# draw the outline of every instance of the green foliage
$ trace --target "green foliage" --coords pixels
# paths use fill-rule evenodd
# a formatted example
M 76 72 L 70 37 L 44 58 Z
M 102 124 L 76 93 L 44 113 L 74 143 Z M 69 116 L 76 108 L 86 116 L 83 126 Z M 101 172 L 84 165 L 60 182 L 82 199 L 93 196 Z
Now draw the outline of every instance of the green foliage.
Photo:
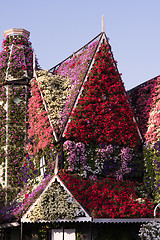
M 154 150 L 154 149 L 149 146 L 144 146 L 143 150 L 144 158 L 144 165 L 145 169 L 144 174 L 144 183 L 146 188 L 146 192 L 147 191 L 149 195 L 153 197 L 155 194 L 154 186 L 155 178 L 154 163 L 153 165 L 154 159 L 154 155 L 155 157 Z
M 23 164 L 24 149 L 26 138 L 26 128 L 27 112 L 26 108 L 27 100 L 27 86 L 18 86 L 11 85 L 7 86 L 2 86 L 0 90 L 0 141 L 1 145 L 0 152 L 1 159 L 0 162 L 4 168 L 5 164 L 5 160 L 7 156 L 8 166 L 7 172 L 8 176 L 8 185 L 15 188 L 21 186 L 21 178 L 23 174 L 20 169 Z M 6 145 L 9 147 L 6 149 Z M 8 100 L 8 105 L 6 104 Z

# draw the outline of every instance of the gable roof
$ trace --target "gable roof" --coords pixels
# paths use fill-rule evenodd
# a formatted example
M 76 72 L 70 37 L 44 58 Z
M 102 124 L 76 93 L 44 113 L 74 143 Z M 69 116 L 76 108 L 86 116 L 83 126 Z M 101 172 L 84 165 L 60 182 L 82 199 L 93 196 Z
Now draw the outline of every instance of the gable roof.
M 74 112 L 81 97 L 86 81 L 88 84 L 88 80 L 91 74 L 90 73 L 95 61 L 100 48 L 104 42 L 107 44 L 111 60 L 110 64 L 113 66 L 115 72 L 112 78 L 112 72 L 107 80 L 103 79 L 103 81 L 109 81 L 114 78 L 111 88 L 113 92 L 118 90 L 123 92 L 121 99 L 117 99 L 113 100 L 116 102 L 119 101 L 119 106 L 115 107 L 118 109 L 121 108 L 122 114 L 119 124 L 114 131 L 116 132 L 120 130 L 124 138 L 122 141 L 126 142 L 126 139 L 132 139 L 131 142 L 140 142 L 139 137 L 142 141 L 142 138 L 137 125 L 131 108 L 126 96 L 122 81 L 115 62 L 106 36 L 104 32 L 98 35 L 91 41 L 83 47 L 63 61 L 52 68 L 47 72 L 37 72 L 38 76 L 36 78 L 46 111 L 48 111 L 48 115 L 50 123 L 52 127 L 54 136 L 56 141 L 60 141 L 61 138 L 64 137 Z M 129 115 L 126 119 L 123 112 L 126 107 Z M 125 124 L 126 128 L 124 130 L 123 122 L 122 118 L 130 122 Z M 114 85 L 117 80 L 117 89 L 114 89 Z M 132 136 L 131 138 L 126 134 L 130 132 Z M 111 126 L 106 127 L 111 129 L 113 130 Z M 105 92 L 103 94 L 107 91 L 111 92 L 105 88 Z M 102 128 L 98 130 L 102 132 Z M 111 122 L 115 121 L 113 118 Z M 118 76 L 114 76 L 115 73 Z M 115 102 L 113 105 L 117 105 Z M 130 116 L 132 120 L 129 120 Z M 120 119 L 120 114 L 118 116 Z M 109 129 L 107 130 L 109 133 Z M 106 102 L 107 105 L 107 99 Z
M 49 222 L 56 221 L 89 221 L 92 219 L 91 218 L 81 205 L 78 203 L 74 197 L 61 180 L 59 176 L 55 175 L 50 181 L 44 190 L 38 198 L 34 203 L 28 210 L 21 219 L 21 222 L 41 222 L 45 221 Z
M 129 96 L 131 105 L 134 110 L 134 112 L 136 119 L 138 125 L 143 138 L 144 139 L 147 130 L 148 124 L 149 116 L 152 106 L 153 102 L 153 98 L 155 91 L 156 84 L 158 76 L 145 82 L 131 89 L 127 92 Z
M 58 141 L 63 136 L 67 126 L 70 116 L 77 104 L 80 96 L 82 92 L 84 83 L 87 81 L 88 75 L 93 65 L 95 60 L 94 56 L 99 49 L 103 41 L 107 41 L 107 37 L 106 37 L 105 33 L 101 33 L 98 35 L 88 43 L 77 51 L 75 52 L 63 61 L 54 67 L 49 69 L 49 73 L 43 72 L 37 72 L 38 77 L 36 77 L 39 87 L 42 96 L 45 103 L 44 104 L 46 109 L 50 113 L 48 114 L 50 122 L 51 123 L 56 141 Z M 48 91 L 50 91 L 50 100 L 48 95 Z M 59 86 L 61 86 L 61 90 L 60 92 Z M 54 85 L 54 90 L 52 89 Z

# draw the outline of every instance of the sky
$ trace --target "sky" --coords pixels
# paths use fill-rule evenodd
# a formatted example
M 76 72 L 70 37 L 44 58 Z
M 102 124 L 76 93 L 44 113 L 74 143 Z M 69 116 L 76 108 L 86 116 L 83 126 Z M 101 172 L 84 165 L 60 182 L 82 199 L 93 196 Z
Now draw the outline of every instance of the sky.
M 105 31 L 111 45 L 114 58 L 118 63 L 119 72 L 122 73 L 122 79 L 127 90 L 128 90 L 148 80 L 160 75 L 160 0 L 136 0 L 132 1 L 126 0 L 66 0 L 26 0 L 9 0 L 0 2 L 0 45 L 4 39 L 3 34 L 4 31 L 11 28 L 23 28 L 30 31 L 30 40 L 38 58 L 40 66 L 44 69 L 49 69 L 63 60 L 91 40 L 102 31 L 102 15 L 104 15 L 105 23 Z

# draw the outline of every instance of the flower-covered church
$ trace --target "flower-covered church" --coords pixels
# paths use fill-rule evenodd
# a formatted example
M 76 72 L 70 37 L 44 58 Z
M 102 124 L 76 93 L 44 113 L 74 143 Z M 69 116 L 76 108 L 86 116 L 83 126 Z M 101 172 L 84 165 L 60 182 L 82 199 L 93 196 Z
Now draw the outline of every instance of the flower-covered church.
M 104 30 L 91 41 L 60 63 L 48 70 L 43 70 L 39 65 L 31 44 L 28 31 L 16 28 L 5 31 L 0 58 L 0 163 L 0 239 L 21 240 L 41 239 L 62 240 L 88 240 L 139 239 L 139 231 L 141 223 L 152 222 L 160 216 L 156 207 L 160 200 L 159 147 L 159 89 L 160 76 L 156 77 L 126 92 L 109 43 Z M 144 239 L 143 234 L 145 227 L 141 227 L 141 238 Z

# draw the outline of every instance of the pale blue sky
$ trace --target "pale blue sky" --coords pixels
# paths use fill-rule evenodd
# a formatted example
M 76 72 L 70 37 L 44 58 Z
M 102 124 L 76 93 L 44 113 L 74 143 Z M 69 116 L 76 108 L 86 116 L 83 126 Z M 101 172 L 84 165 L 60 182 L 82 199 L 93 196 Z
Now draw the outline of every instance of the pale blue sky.
M 0 3 L 0 41 L 2 44 L 3 36 L 3 31 L 7 29 L 17 27 L 24 28 L 31 32 L 30 39 L 36 52 L 41 68 L 48 69 L 52 67 L 74 52 L 101 32 L 101 19 L 103 14 L 105 18 L 105 27 L 106 33 L 110 40 L 114 57 L 118 62 L 118 67 L 127 90 L 160 74 L 160 0 L 99 0 L 82 0 L 78 1 L 74 0 L 63 0 L 59 1 L 51 0 L 7 0 Z

